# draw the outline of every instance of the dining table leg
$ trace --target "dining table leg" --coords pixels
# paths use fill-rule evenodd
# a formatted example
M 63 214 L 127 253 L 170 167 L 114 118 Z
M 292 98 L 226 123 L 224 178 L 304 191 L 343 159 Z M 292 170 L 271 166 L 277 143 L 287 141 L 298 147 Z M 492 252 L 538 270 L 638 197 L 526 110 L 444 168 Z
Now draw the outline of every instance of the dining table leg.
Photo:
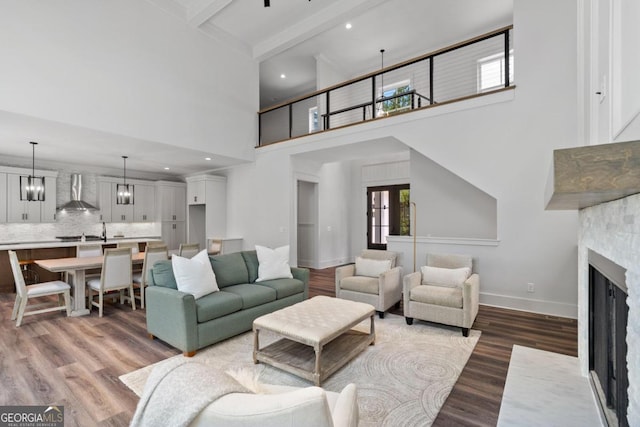
M 72 309 L 71 316 L 76 317 L 88 315 L 90 314 L 90 308 L 87 308 L 86 303 L 85 269 L 73 270 L 72 281 L 74 282 L 71 284 L 73 289 L 72 302 Z

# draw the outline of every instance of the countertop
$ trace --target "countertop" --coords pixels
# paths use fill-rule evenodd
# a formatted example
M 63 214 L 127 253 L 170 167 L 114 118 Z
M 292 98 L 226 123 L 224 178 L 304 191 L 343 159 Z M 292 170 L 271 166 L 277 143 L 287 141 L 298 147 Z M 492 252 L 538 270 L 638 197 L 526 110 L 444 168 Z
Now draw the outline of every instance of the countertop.
M 19 242 L 7 242 L 0 243 L 0 251 L 5 250 L 34 249 L 43 248 L 75 247 L 82 242 L 79 241 L 63 241 L 60 239 L 52 239 L 54 240 L 41 241 Z M 121 241 L 131 241 L 144 242 L 161 240 L 161 236 L 143 236 L 139 237 L 116 237 L 108 238 L 106 242 L 102 240 L 89 240 L 84 243 L 91 244 L 96 244 L 111 245 L 116 244 Z

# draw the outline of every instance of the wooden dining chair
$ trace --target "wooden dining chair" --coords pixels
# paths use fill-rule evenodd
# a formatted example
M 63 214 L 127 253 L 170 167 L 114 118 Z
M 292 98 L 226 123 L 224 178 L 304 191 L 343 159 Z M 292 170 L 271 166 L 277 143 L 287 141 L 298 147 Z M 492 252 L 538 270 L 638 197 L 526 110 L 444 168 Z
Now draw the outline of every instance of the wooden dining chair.
M 147 285 L 147 279 L 149 272 L 157 261 L 168 259 L 168 250 L 166 246 L 147 247 L 145 253 L 142 272 L 133 274 L 133 279 L 134 291 L 139 288 L 139 294 L 133 294 L 135 299 L 139 299 L 141 308 L 145 309 L 145 289 Z
M 146 244 L 146 248 L 159 247 L 167 246 L 165 242 L 161 240 L 156 240 L 158 241 L 148 241 Z
M 105 294 L 115 291 L 119 291 L 121 305 L 125 299 L 124 290 L 128 289 L 129 295 L 133 295 L 132 266 L 132 251 L 130 247 L 126 248 L 105 249 L 101 275 L 100 279 L 92 279 L 87 282 L 87 291 L 90 307 L 95 306 L 99 308 L 99 317 L 103 317 L 103 310 Z M 135 310 L 135 298 L 130 298 L 132 309 Z M 96 291 L 98 295 L 98 302 L 94 301 L 93 291 Z
M 16 288 L 16 298 L 12 313 L 11 320 L 16 320 L 16 326 L 19 327 L 24 316 L 61 310 L 66 310 L 68 317 L 71 313 L 70 285 L 61 281 L 56 281 L 44 282 L 30 285 L 26 285 L 20 267 L 16 252 L 9 250 L 8 252 Z M 28 300 L 31 298 L 50 296 L 51 295 L 58 295 L 58 301 L 57 305 L 52 305 L 46 302 L 41 304 L 33 305 L 34 310 L 26 311 Z
M 117 242 L 117 248 L 131 248 L 132 250 L 132 254 L 136 254 L 139 253 L 139 245 L 137 241 L 121 241 Z
M 200 251 L 200 248 L 199 243 L 181 243 L 179 247 L 179 251 L 178 255 L 185 258 L 191 258 L 195 255 Z
M 77 245 L 76 250 L 76 257 L 80 258 L 83 257 L 88 257 L 103 256 L 103 249 L 102 244 L 87 244 L 83 243 Z M 85 275 L 85 281 L 89 280 L 93 278 L 97 278 L 101 275 L 96 270 L 92 270 L 92 272 L 87 272 Z M 70 277 L 73 277 L 74 271 L 66 271 L 65 274 L 65 280 L 68 284 Z
M 207 251 L 209 255 L 217 255 L 222 253 L 222 248 L 223 244 L 221 239 L 207 239 Z

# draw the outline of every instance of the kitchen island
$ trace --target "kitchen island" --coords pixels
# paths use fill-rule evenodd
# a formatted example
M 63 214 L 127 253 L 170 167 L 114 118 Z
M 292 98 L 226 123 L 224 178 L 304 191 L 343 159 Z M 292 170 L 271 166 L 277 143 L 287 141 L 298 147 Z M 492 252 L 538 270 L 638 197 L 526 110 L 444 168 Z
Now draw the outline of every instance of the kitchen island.
M 0 243 L 0 293 L 15 293 L 15 287 L 7 250 L 15 250 L 24 270 L 30 270 L 30 276 L 37 277 L 39 281 L 61 280 L 60 274 L 50 272 L 34 264 L 32 260 L 39 259 L 50 259 L 76 257 L 76 246 L 82 242 L 78 241 L 64 241 L 61 239 L 38 241 L 24 242 L 12 242 Z M 158 241 L 162 239 L 158 236 L 143 236 L 141 237 L 126 237 L 108 238 L 107 241 L 99 240 L 89 240 L 85 243 L 98 244 L 102 244 L 104 248 L 113 248 L 117 246 L 118 242 L 125 241 L 134 241 L 138 243 L 141 251 L 146 247 L 146 243 L 150 241 Z

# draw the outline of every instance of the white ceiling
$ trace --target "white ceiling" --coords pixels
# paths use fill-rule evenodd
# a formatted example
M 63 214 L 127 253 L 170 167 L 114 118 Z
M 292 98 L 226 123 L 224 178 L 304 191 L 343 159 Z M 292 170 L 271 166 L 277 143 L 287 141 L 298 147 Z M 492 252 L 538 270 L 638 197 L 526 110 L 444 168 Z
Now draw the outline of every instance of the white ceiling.
M 265 8 L 262 0 L 147 0 L 153 4 L 171 13 L 215 39 L 235 48 L 260 62 L 260 84 L 261 108 L 316 90 L 316 56 L 320 55 L 344 76 L 354 77 L 380 68 L 380 49 L 385 48 L 385 65 L 389 65 L 512 23 L 513 0 L 271 0 L 271 7 Z M 127 167 L 133 175 L 180 176 L 214 170 L 232 165 L 239 161 L 209 153 L 186 150 L 182 148 L 0 112 L 0 157 L 15 164 L 30 162 L 31 146 L 23 137 L 27 128 L 30 140 L 43 141 L 36 147 L 36 159 L 48 159 L 43 164 L 83 164 L 90 168 L 111 168 L 115 171 L 122 167 L 122 154 L 128 155 Z M 352 30 L 345 29 L 345 22 L 352 22 Z M 286 74 L 286 79 L 281 79 L 280 74 Z

